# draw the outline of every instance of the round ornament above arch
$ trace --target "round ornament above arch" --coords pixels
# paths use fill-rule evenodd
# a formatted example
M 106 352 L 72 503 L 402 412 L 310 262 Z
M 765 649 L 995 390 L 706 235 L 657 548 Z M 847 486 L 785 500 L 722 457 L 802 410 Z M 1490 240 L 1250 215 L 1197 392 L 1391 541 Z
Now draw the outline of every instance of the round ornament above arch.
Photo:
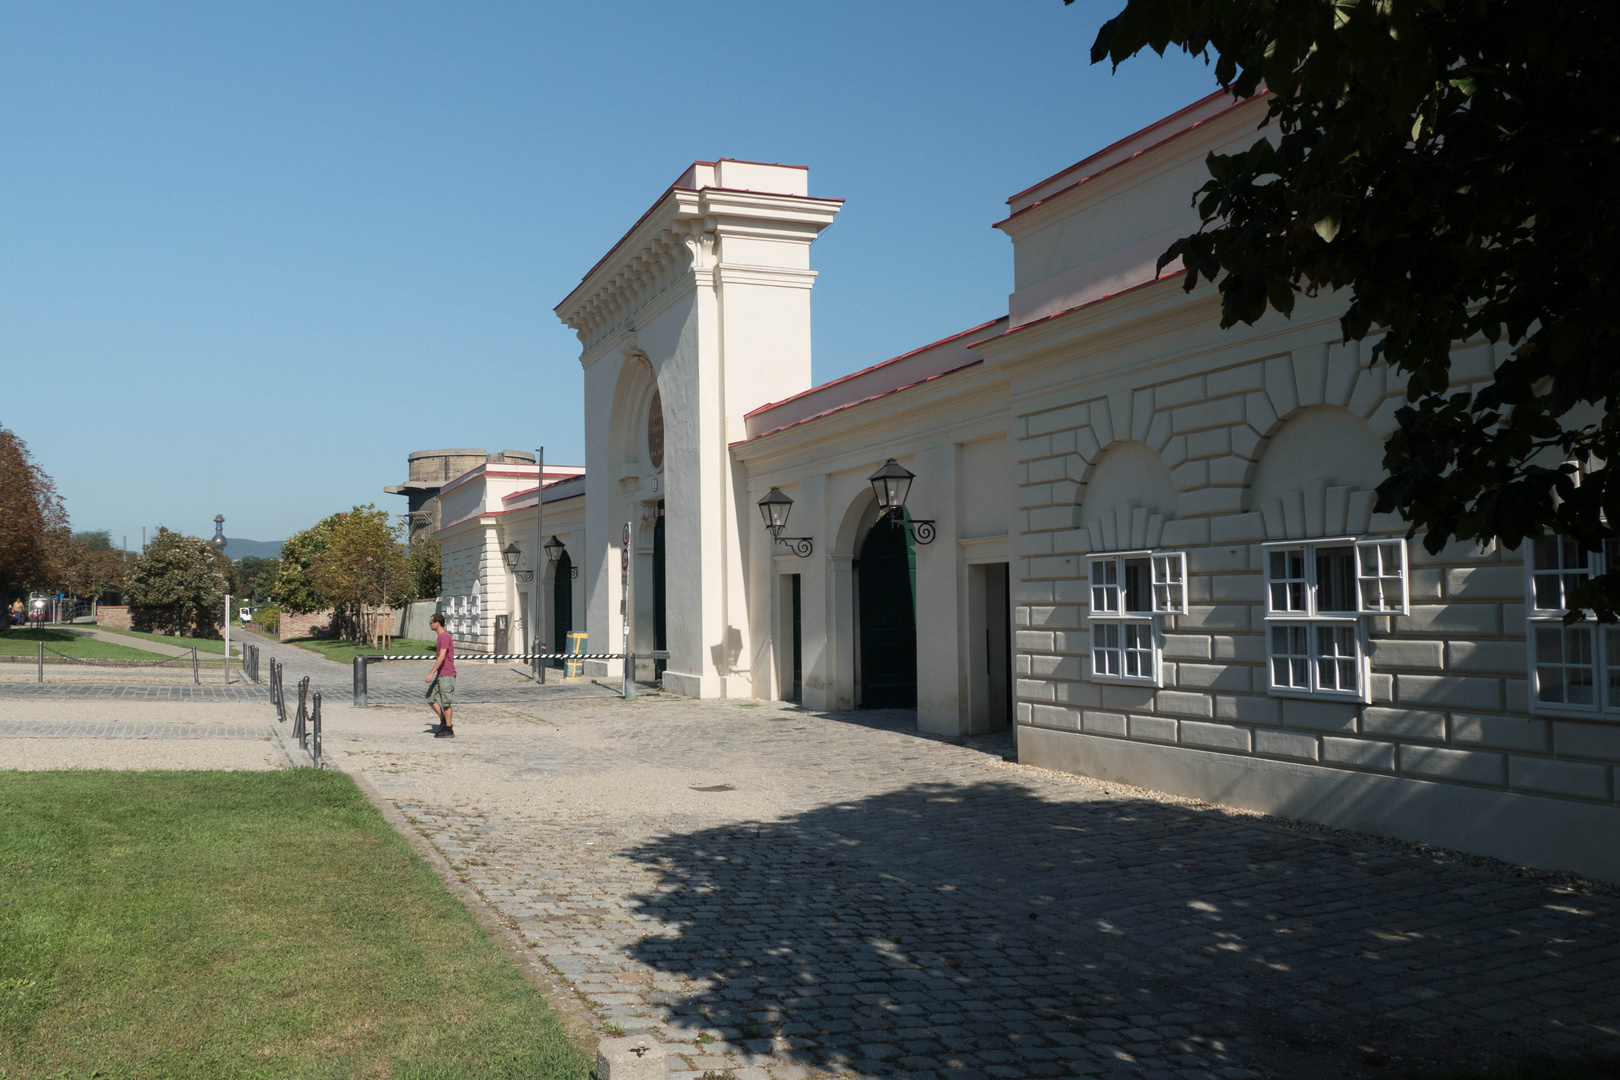
M 647 446 L 649 461 L 654 471 L 661 471 L 664 460 L 664 419 L 662 409 L 660 392 L 655 388 L 648 408 L 647 429 Z

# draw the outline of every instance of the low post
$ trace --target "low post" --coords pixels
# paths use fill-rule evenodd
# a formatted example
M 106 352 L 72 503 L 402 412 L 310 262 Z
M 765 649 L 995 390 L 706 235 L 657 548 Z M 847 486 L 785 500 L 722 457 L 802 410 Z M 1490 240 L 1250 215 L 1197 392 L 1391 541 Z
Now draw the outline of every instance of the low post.
M 194 685 L 200 685 L 200 676 L 197 646 L 191 648 L 191 655 L 194 679 Z
M 368 703 L 367 668 L 367 657 L 358 654 L 353 660 L 353 703 L 355 707 L 366 707 Z
M 38 642 L 38 652 L 37 681 L 43 684 L 44 660 L 44 653 L 45 649 L 43 639 Z
M 322 695 L 318 691 L 313 694 L 313 700 L 311 720 L 311 756 L 315 767 L 320 768 L 322 764 L 322 717 L 321 713 Z
M 623 695 L 626 700 L 634 700 L 636 692 L 635 687 L 635 653 L 627 652 L 624 658 L 625 670 L 623 689 Z
M 668 1063 L 664 1049 L 656 1040 L 646 1035 L 601 1039 L 598 1046 L 598 1080 L 664 1080 L 668 1075 Z

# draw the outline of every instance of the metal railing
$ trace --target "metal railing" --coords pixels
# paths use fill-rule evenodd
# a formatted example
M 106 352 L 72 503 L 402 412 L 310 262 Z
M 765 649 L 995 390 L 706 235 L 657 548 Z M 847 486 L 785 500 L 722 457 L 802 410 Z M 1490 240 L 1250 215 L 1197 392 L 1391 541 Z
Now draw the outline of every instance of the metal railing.
M 457 655 L 455 660 L 476 661 L 610 660 L 621 659 L 626 661 L 624 666 L 623 697 L 629 701 L 635 698 L 634 670 L 636 659 L 667 660 L 669 656 L 668 650 L 656 650 L 648 654 L 627 653 L 611 653 L 589 654 L 548 652 L 511 654 L 507 653 L 475 654 Z M 353 660 L 353 702 L 356 707 L 366 707 L 368 703 L 368 667 L 371 662 L 396 661 L 431 661 L 437 658 L 435 654 L 384 654 L 380 655 L 358 655 Z
M 189 653 L 182 652 L 174 656 L 150 660 L 113 659 L 93 657 L 75 657 L 48 646 L 41 639 L 37 644 L 36 671 L 36 682 L 44 683 L 47 654 L 52 658 L 52 663 L 73 666 L 119 669 L 152 669 L 190 660 L 193 670 L 194 683 L 200 683 L 200 678 L 196 647 L 192 647 Z

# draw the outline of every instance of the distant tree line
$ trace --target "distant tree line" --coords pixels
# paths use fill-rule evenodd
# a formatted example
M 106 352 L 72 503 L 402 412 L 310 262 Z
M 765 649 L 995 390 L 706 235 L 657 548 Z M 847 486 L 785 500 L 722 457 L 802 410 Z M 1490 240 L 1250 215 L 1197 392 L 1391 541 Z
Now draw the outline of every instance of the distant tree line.
M 223 618 L 223 597 L 228 594 L 258 604 L 269 601 L 290 612 L 334 611 L 334 632 L 352 638 L 364 631 L 364 612 L 440 595 L 440 549 L 433 541 L 407 548 L 389 515 L 372 504 L 330 516 L 283 542 L 281 559 L 245 557 L 232 563 L 206 540 L 160 527 L 141 553 L 131 555 L 114 548 L 107 530 L 74 532 L 52 478 L 35 462 L 22 439 L 0 425 L 0 599 L 6 603 L 33 590 L 89 599 L 122 599 L 129 607 L 135 629 L 206 636 L 217 634 Z

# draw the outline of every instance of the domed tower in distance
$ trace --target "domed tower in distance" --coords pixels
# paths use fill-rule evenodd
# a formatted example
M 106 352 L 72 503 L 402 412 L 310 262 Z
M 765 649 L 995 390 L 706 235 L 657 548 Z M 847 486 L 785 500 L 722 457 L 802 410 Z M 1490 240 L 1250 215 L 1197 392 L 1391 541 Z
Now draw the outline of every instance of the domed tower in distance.
M 217 513 L 214 519 L 215 535 L 209 540 L 209 544 L 219 553 L 223 554 L 228 542 L 223 533 L 224 517 Z

